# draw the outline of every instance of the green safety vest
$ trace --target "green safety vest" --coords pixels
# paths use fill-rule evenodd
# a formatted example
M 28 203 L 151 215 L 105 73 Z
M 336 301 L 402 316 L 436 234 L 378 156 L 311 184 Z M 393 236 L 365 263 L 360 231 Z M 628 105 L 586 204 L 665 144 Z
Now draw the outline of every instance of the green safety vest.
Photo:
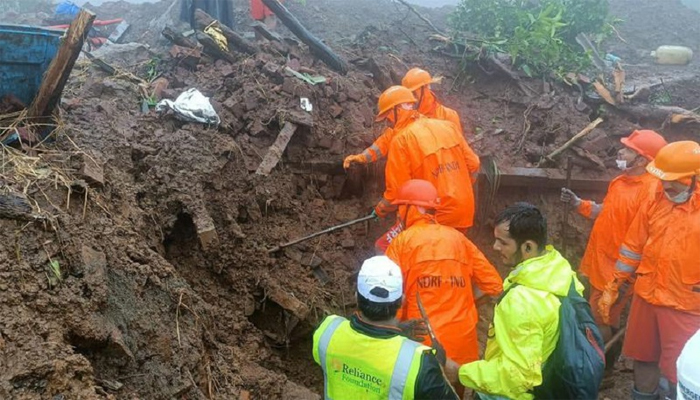
M 324 375 L 324 393 L 327 400 L 357 399 L 378 400 L 413 400 L 415 384 L 420 367 L 422 354 L 430 348 L 398 335 L 392 338 L 375 338 L 355 331 L 348 320 L 339 316 L 328 316 L 314 334 L 313 357 L 322 368 Z

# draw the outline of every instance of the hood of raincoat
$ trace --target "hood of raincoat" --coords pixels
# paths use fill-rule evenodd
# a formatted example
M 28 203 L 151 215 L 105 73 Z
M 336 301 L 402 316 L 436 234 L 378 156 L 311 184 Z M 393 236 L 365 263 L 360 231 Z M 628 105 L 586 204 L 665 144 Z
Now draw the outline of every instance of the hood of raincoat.
M 516 284 L 551 293 L 557 296 L 567 296 L 572 279 L 575 275 L 568 261 L 552 246 L 548 245 L 545 252 L 542 256 L 537 257 L 526 260 L 519 264 L 509 275 L 504 282 L 504 291 Z M 583 285 L 576 279 L 576 289 L 580 294 L 583 290 Z
M 439 103 L 438 103 L 437 99 L 432 91 L 426 87 L 423 87 L 423 92 L 422 96 L 419 100 L 418 109 L 419 113 L 423 115 L 433 115 L 434 112 Z

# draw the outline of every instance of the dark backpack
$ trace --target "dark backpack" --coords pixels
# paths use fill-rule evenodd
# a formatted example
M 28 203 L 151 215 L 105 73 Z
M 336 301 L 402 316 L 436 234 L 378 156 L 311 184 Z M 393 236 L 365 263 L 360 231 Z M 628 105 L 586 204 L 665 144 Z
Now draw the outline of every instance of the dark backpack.
M 594 321 L 589 304 L 576 290 L 573 278 L 568 293 L 565 297 L 557 296 L 561 304 L 559 311 L 559 337 L 554 350 L 542 367 L 543 383 L 531 391 L 536 399 L 597 399 L 599 387 L 603 377 L 605 366 L 604 344 L 600 333 Z M 499 300 L 506 296 L 507 290 Z M 518 285 L 513 285 L 509 289 Z

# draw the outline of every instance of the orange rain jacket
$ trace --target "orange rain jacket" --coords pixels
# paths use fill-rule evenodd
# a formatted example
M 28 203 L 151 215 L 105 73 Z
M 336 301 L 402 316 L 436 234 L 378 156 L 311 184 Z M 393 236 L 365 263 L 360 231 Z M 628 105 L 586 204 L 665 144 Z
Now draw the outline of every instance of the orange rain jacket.
M 454 110 L 440 104 L 430 90 L 427 89 L 418 111 L 423 115 L 431 118 L 453 122 L 458 128 L 458 132 L 463 132 L 462 127 L 458 113 Z M 388 127 L 383 130 L 381 134 L 370 147 L 366 148 L 362 153 L 366 158 L 368 163 L 377 161 L 387 156 L 391 142 L 395 135 L 396 131 L 394 128 Z
M 700 246 L 698 245 L 700 236 L 700 187 L 696 188 L 689 201 L 683 204 L 677 205 L 665 198 L 663 189 L 660 184 L 656 190 L 655 196 L 643 205 L 633 222 L 621 246 L 615 274 L 616 283 L 629 280 L 636 271 L 635 293 L 650 304 L 667 307 L 697 315 L 700 315 Z
M 386 187 L 383 200 L 379 202 L 389 209 L 392 201 L 396 199 L 399 188 L 409 179 L 423 179 L 435 184 L 441 202 L 436 214 L 437 221 L 441 224 L 464 230 L 473 225 L 475 203 L 472 185 L 480 166 L 479 158 L 468 145 L 463 136 L 452 123 L 435 119 L 411 116 L 408 123 L 401 127 L 397 124 L 397 132 L 391 143 L 385 171 Z
M 426 88 L 420 102 L 418 110 L 421 114 L 430 118 L 438 119 L 452 122 L 456 125 L 460 133 L 464 133 L 458 112 L 439 103 L 433 92 Z
M 659 180 L 646 172 L 640 176 L 621 175 L 612 180 L 609 185 L 607 194 L 602 204 L 587 200 L 582 201 L 578 208 L 578 212 L 585 217 L 596 220 L 593 226 L 587 247 L 580 266 L 581 272 L 588 277 L 592 286 L 601 291 L 605 289 L 606 285 L 614 279 L 615 267 L 620 247 L 633 220 L 643 203 L 652 195 L 659 184 Z
M 436 336 L 444 348 L 448 357 L 461 364 L 479 359 L 479 351 L 475 331 L 478 320 L 478 314 L 473 293 L 472 282 L 485 294 L 495 296 L 502 292 L 502 279 L 494 267 L 471 241 L 455 229 L 437 224 L 431 217 L 425 216 L 411 225 L 394 239 L 387 250 L 386 255 L 400 266 L 404 280 L 404 302 L 397 316 L 402 321 L 422 317 L 416 302 L 416 292 L 420 293 L 420 298 Z M 426 338 L 425 344 L 430 345 L 430 339 Z

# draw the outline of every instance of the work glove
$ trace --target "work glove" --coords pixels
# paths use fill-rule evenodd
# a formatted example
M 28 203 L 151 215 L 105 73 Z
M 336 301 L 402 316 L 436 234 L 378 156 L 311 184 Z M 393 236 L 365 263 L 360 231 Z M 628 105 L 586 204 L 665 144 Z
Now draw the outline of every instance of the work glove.
M 581 200 L 574 192 L 567 188 L 562 188 L 561 191 L 560 200 L 565 203 L 569 203 L 575 207 L 577 207 L 581 204 Z
M 438 361 L 443 367 L 446 365 L 447 359 L 445 350 L 443 346 L 436 340 L 435 339 L 432 343 L 432 347 L 435 351 L 435 355 Z
M 404 336 L 414 341 L 419 342 L 423 342 L 428 334 L 429 334 L 427 326 L 423 319 L 411 319 L 400 323 L 399 322 L 398 326 Z
M 381 218 L 385 218 L 389 213 L 393 211 L 393 210 L 388 207 L 384 201 L 380 201 L 375 207 L 373 213 L 376 217 Z
M 609 325 L 610 323 L 610 311 L 612 306 L 617 300 L 619 296 L 619 290 L 615 282 L 611 282 L 613 283 L 608 284 L 603 292 L 601 297 L 598 303 L 598 310 L 602 320 L 604 324 Z
M 344 169 L 348 169 L 354 163 L 363 164 L 367 164 L 367 158 L 362 154 L 357 154 L 355 155 L 350 155 L 345 158 L 343 164 Z

